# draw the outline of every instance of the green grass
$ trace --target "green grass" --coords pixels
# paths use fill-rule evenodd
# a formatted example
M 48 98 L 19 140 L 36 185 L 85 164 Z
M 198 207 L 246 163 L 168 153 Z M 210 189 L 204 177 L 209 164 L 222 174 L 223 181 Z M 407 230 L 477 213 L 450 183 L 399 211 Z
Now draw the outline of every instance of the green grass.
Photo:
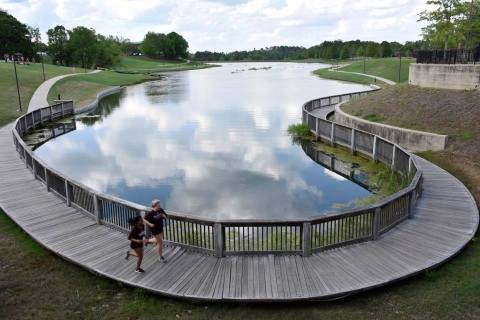
M 376 114 L 369 114 L 364 116 L 363 115 L 363 119 L 374 122 L 381 122 L 385 120 L 384 117 L 381 116 Z
M 351 61 L 347 62 L 343 61 L 343 63 L 350 63 L 348 65 L 338 69 L 338 70 L 342 71 L 362 73 L 384 78 L 395 82 L 399 82 L 398 74 L 400 65 L 399 64 L 399 58 L 374 58 L 365 60 L 365 73 L 364 70 L 364 61 L 362 60 Z M 341 72 L 329 71 L 329 68 L 316 70 L 314 73 L 323 78 L 352 82 L 363 84 L 371 84 L 375 82 L 375 80 L 369 77 L 355 74 L 350 74 Z M 402 58 L 400 78 L 400 82 L 404 82 L 408 81 L 410 63 L 414 63 L 416 59 L 410 58 Z M 377 84 L 380 85 L 385 84 L 377 79 Z
M 60 80 L 50 89 L 48 96 L 49 103 L 53 103 L 60 93 L 61 99 L 70 99 L 74 100 L 74 105 L 77 106 L 83 105 L 95 99 L 98 92 L 113 86 L 117 86 L 130 85 L 159 78 L 143 74 L 132 74 L 120 73 L 112 71 L 103 71 L 98 73 L 90 74 L 77 75 Z
M 14 66 L 12 63 L 4 63 L 0 62 L 0 127 L 12 121 L 22 114 L 16 110 L 19 108 L 18 102 L 18 98 L 15 79 Z M 41 64 L 32 64 L 28 65 L 17 65 L 17 69 L 23 112 L 27 111 L 29 101 L 35 90 L 43 81 L 42 68 Z M 45 74 L 47 79 L 60 75 L 71 73 L 82 72 L 83 69 L 56 66 L 47 64 L 45 64 Z
M 204 63 L 196 62 L 190 62 L 174 60 L 160 60 L 152 59 L 145 57 L 140 57 L 124 56 L 120 64 L 113 69 L 118 72 L 127 73 L 154 73 L 172 71 L 177 71 L 197 69 L 205 68 L 213 66 Z
M 376 59 L 367 59 L 365 63 L 365 73 L 364 70 L 364 64 L 363 60 L 353 62 L 349 65 L 339 69 L 343 71 L 363 73 L 388 79 L 395 82 L 405 82 L 408 81 L 409 71 L 409 67 L 410 63 L 414 63 L 416 59 L 410 58 L 402 58 L 400 78 L 400 81 L 398 76 L 400 64 L 399 63 L 399 58 L 378 58 Z
M 314 71 L 314 75 L 315 74 L 322 78 L 341 81 L 352 82 L 362 84 L 372 84 L 376 81 L 373 78 L 355 74 L 351 74 L 339 72 L 332 71 L 328 70 L 331 68 L 322 68 L 324 69 L 319 69 Z M 377 81 L 377 85 L 384 82 Z

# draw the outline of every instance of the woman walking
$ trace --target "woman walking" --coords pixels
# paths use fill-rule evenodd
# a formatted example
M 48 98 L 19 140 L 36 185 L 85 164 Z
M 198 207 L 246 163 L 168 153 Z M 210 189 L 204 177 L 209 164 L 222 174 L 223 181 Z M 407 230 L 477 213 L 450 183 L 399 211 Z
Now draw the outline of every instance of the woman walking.
M 140 215 L 135 217 L 130 219 L 129 218 L 129 222 L 133 227 L 128 237 L 130 241 L 130 246 L 131 250 L 128 250 L 126 256 L 126 261 L 131 256 L 137 257 L 137 263 L 135 272 L 139 273 L 143 273 L 145 272 L 141 267 L 142 262 L 144 253 L 143 249 L 144 241 L 144 227 L 143 220 Z
M 152 207 L 150 211 L 145 214 L 144 221 L 146 225 L 150 228 L 153 236 L 148 242 L 151 243 L 156 243 L 158 246 L 158 252 L 159 256 L 158 260 L 166 263 L 167 261 L 163 256 L 163 227 L 164 225 L 163 220 L 167 218 L 167 214 L 161 207 L 160 200 L 152 200 Z

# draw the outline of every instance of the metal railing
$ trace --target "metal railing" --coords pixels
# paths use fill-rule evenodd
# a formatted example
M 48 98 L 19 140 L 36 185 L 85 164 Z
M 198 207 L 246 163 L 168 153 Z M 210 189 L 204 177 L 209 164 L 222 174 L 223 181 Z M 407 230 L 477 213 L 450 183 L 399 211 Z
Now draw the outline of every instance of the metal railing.
M 400 147 L 369 133 L 336 124 L 316 117 L 310 112 L 316 109 L 363 96 L 368 92 L 362 92 L 316 99 L 305 103 L 302 108 L 303 120 L 308 125 L 318 138 L 350 148 L 354 152 L 359 152 L 373 159 L 385 163 L 403 174 L 413 176 L 410 186 L 372 206 L 324 215 L 302 220 L 219 220 L 202 218 L 168 211 L 164 236 L 166 242 L 218 256 L 252 253 L 295 253 L 307 256 L 314 251 L 318 251 L 362 241 L 373 240 L 411 215 L 413 207 L 421 191 L 421 171 L 417 169 L 411 155 Z M 128 219 L 138 215 L 144 215 L 147 207 L 96 191 L 50 167 L 35 155 L 23 140 L 23 136 L 33 129 L 60 118 L 74 114 L 73 102 L 69 101 L 43 108 L 26 114 L 16 120 L 13 131 L 13 140 L 20 157 L 38 180 L 46 184 L 46 190 L 54 193 L 65 201 L 67 206 L 75 207 L 96 222 L 123 232 L 129 232 Z
M 477 64 L 480 60 L 480 46 L 473 49 L 450 49 L 418 50 L 413 53 L 416 58 L 416 63 L 435 64 Z

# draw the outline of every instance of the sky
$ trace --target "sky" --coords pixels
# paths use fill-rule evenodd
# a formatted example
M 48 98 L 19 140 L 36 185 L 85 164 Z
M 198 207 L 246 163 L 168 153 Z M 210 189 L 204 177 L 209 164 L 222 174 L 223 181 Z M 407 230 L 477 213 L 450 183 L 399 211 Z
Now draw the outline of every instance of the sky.
M 350 40 L 395 41 L 402 42 L 420 39 L 421 24 L 417 22 L 419 12 L 426 8 L 425 0 L 245 0 L 150 0 L 146 1 L 128 0 L 0 0 L 0 8 L 7 11 L 23 23 L 40 28 L 43 42 L 47 42 L 46 31 L 56 25 L 63 25 L 68 29 L 78 26 L 93 27 L 98 33 L 123 37 L 135 41 L 141 41 L 147 31 L 167 33 L 173 31 L 180 33 L 190 43 L 189 52 L 205 50 L 218 51 L 248 50 L 278 45 L 295 45 L 308 47 L 320 43 L 325 40 Z

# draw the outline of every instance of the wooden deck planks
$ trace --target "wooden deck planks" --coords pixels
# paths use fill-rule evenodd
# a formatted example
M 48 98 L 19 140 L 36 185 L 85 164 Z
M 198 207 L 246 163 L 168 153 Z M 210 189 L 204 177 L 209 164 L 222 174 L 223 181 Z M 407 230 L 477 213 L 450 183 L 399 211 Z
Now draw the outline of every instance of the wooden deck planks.
M 156 248 L 151 246 L 145 249 L 144 269 L 148 272 L 144 274 L 134 273 L 135 259 L 125 260 L 125 253 L 129 245 L 126 235 L 95 223 L 92 219 L 73 208 L 66 207 L 62 199 L 50 192 L 38 181 L 19 159 L 12 144 L 10 132 L 8 126 L 0 129 L 0 205 L 14 221 L 49 249 L 91 270 L 125 283 L 145 288 L 161 294 L 205 300 L 269 301 L 330 298 L 389 283 L 438 264 L 456 254 L 473 236 L 478 224 L 478 211 L 472 197 L 467 190 L 458 180 L 441 169 L 421 159 L 417 160 L 424 171 L 424 191 L 415 208 L 415 218 L 406 221 L 380 237 L 377 241 L 356 244 L 323 252 L 315 253 L 311 256 L 267 254 L 228 256 L 222 259 L 174 246 L 165 246 L 164 254 L 170 262 L 165 264 L 158 262 Z M 28 189 L 28 199 L 24 194 Z

